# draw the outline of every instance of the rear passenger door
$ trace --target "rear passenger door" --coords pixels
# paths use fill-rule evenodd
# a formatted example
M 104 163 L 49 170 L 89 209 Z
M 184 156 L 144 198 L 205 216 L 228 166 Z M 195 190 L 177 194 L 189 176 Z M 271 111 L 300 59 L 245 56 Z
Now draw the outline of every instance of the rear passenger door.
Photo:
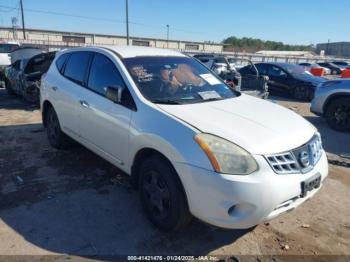
M 58 115 L 62 130 L 66 133 L 74 137 L 79 137 L 80 130 L 79 129 L 79 119 L 80 99 L 82 91 L 84 90 L 85 80 L 87 76 L 89 63 L 93 53 L 80 51 L 64 54 L 56 61 L 57 70 L 65 77 L 55 77 L 51 83 L 54 83 L 51 87 L 51 101 L 53 101 L 55 109 Z
M 122 77 L 114 63 L 106 55 L 99 53 L 94 53 L 91 64 L 87 84 L 81 95 L 80 114 L 80 133 L 82 138 L 88 147 L 95 151 L 97 151 L 103 156 L 121 168 L 125 167 L 129 150 L 128 146 L 129 142 L 129 129 L 132 113 L 134 109 L 134 104 L 130 93 L 124 82 Z M 124 88 L 122 96 L 122 104 L 117 104 L 106 98 L 106 93 L 107 87 L 115 87 L 120 86 Z

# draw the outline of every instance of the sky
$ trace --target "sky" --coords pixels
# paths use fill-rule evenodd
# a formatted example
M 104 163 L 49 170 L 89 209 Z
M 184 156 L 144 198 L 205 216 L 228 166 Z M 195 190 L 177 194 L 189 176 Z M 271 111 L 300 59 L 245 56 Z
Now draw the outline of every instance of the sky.
M 167 32 L 167 24 L 169 25 L 170 39 L 219 42 L 230 36 L 259 38 L 265 40 L 280 41 L 289 44 L 315 44 L 323 42 L 350 41 L 349 27 L 350 9 L 350 0 L 223 0 L 129 0 L 129 6 L 130 36 L 166 38 Z M 23 0 L 26 28 L 47 29 L 80 32 L 125 35 L 125 0 Z M 0 26 L 11 26 L 11 17 L 18 17 L 18 24 L 21 25 L 21 18 L 19 10 L 19 0 L 0 0 Z

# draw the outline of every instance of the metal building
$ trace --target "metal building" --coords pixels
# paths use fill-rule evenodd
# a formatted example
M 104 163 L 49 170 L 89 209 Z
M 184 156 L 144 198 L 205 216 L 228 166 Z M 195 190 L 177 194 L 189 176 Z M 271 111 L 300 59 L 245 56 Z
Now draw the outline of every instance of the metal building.
M 48 50 L 53 50 L 70 47 L 85 45 L 127 45 L 127 40 L 125 36 L 112 35 L 88 33 L 72 32 L 48 30 L 32 29 L 26 29 L 26 40 L 23 36 L 23 32 L 18 30 L 15 33 L 13 28 L 9 27 L 0 27 L 0 40 L 5 41 L 17 41 L 23 44 L 28 44 L 40 46 L 45 46 Z M 133 45 L 175 49 L 180 51 L 217 52 L 223 52 L 223 45 L 216 43 L 174 40 L 159 39 L 153 38 L 148 38 L 130 37 L 130 43 Z
M 329 56 L 342 57 L 346 58 L 350 58 L 350 42 L 334 42 L 332 43 L 323 43 L 317 44 L 316 51 L 319 55 L 320 54 L 324 51 L 325 55 Z

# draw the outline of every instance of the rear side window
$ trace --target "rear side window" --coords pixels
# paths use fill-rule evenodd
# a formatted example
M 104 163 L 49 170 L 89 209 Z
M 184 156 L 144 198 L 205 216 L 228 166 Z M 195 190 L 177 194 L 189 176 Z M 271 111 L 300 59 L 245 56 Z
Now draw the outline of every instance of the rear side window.
M 25 72 L 27 74 L 40 72 L 42 74 L 47 72 L 54 58 L 54 54 L 48 54 L 50 55 L 44 54 L 46 55 L 41 55 L 37 57 L 30 59 L 26 67 Z
M 90 57 L 90 53 L 88 52 L 74 52 L 76 53 L 71 53 L 71 54 L 65 67 L 64 72 L 64 76 L 77 83 L 81 85 L 83 85 Z
M 66 61 L 68 56 L 70 55 L 68 54 L 64 54 L 62 55 L 56 60 L 56 64 L 57 68 L 61 73 L 63 68 L 63 67 Z
M 91 66 L 88 84 L 88 88 L 100 94 L 105 95 L 107 87 L 114 87 L 118 86 L 125 87 L 124 82 L 119 72 L 115 66 L 108 58 L 103 55 L 95 53 Z

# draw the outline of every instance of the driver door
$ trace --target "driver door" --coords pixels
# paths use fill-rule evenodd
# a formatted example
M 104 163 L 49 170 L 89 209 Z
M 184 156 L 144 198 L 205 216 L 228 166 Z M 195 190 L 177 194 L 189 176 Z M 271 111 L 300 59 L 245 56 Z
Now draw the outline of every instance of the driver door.
M 118 70 L 112 61 L 104 55 L 99 53 L 94 53 L 90 69 L 89 77 L 87 83 L 87 87 L 82 89 L 80 104 L 80 134 L 85 144 L 93 150 L 122 169 L 124 169 L 127 164 L 129 149 L 129 127 L 133 111 L 128 104 L 123 104 L 123 99 L 121 104 L 117 104 L 106 98 L 106 91 L 107 87 L 111 87 L 120 86 L 124 88 L 122 99 L 128 98 L 128 102 L 132 98 Z
M 290 83 L 288 82 L 290 81 L 289 76 L 283 69 L 277 66 L 273 65 L 268 65 L 267 71 L 268 70 L 269 81 L 268 82 L 270 88 L 275 89 L 282 91 L 288 91 Z

